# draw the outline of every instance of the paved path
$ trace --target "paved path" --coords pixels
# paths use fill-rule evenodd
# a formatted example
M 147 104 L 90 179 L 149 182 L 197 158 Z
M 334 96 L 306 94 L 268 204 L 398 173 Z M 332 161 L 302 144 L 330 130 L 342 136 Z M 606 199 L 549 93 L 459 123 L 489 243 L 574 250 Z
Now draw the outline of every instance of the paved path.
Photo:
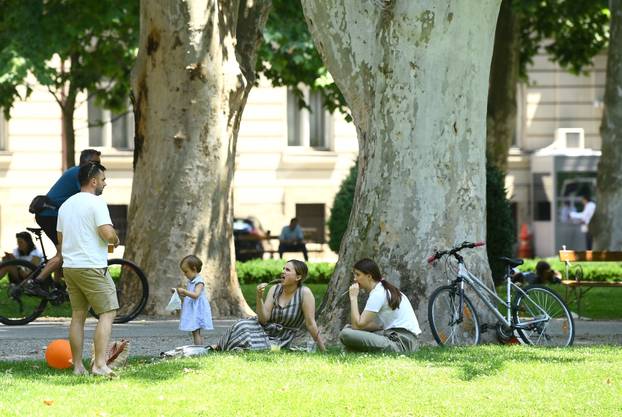
M 68 337 L 69 319 L 43 320 L 41 319 L 24 326 L 8 326 L 0 325 L 0 360 L 39 359 L 44 359 L 44 349 L 51 340 Z M 114 324 L 113 329 L 112 340 L 118 340 L 124 338 L 130 340 L 131 346 L 130 355 L 135 356 L 159 356 L 160 352 L 173 349 L 176 347 L 192 343 L 191 336 L 178 330 L 178 320 L 138 320 L 123 324 Z M 592 345 L 609 344 L 622 345 L 622 321 L 603 321 L 575 320 L 576 328 L 575 345 Z M 205 332 L 206 344 L 215 342 L 234 321 L 230 320 L 215 320 L 215 331 Z M 96 320 L 89 318 L 86 325 L 85 338 L 85 346 L 91 346 Z M 90 356 L 90 348 L 85 351 L 86 356 Z

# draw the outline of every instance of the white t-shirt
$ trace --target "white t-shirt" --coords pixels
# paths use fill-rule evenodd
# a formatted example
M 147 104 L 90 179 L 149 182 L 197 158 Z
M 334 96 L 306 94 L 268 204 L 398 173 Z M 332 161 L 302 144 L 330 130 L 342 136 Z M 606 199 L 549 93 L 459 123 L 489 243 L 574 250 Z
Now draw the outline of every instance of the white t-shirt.
M 585 205 L 583 211 L 578 213 L 570 213 L 570 217 L 575 220 L 579 221 L 581 224 L 581 231 L 587 234 L 588 230 L 588 226 L 596 210 L 596 206 L 594 202 L 588 201 Z
M 32 262 L 33 257 L 37 257 L 41 259 L 44 256 L 38 248 L 34 248 L 29 254 L 25 255 L 20 255 L 18 247 L 13 250 L 13 254 L 16 259 L 20 259 L 25 260 L 29 262 Z
M 408 330 L 418 336 L 421 332 L 416 316 L 408 298 L 402 293 L 401 301 L 398 309 L 392 310 L 388 303 L 387 296 L 388 293 L 379 281 L 370 293 L 364 310 L 376 313 L 384 329 L 401 328 Z
M 107 268 L 107 242 L 100 237 L 97 230 L 98 227 L 107 224 L 112 225 L 108 208 L 103 198 L 87 192 L 81 192 L 71 197 L 63 203 L 59 210 L 57 230 L 62 233 L 62 246 L 63 266 L 71 268 Z

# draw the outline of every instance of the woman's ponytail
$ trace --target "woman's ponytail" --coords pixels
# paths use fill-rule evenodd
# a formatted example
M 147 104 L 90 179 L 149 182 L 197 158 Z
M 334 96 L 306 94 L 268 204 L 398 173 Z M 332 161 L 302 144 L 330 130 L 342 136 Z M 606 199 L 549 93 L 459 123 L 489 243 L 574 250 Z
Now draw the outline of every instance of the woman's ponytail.
M 368 258 L 364 258 L 354 264 L 354 269 L 370 275 L 374 281 L 381 283 L 384 288 L 388 303 L 392 310 L 399 308 L 401 301 L 402 295 L 399 289 L 382 278 L 378 265 L 372 260 Z

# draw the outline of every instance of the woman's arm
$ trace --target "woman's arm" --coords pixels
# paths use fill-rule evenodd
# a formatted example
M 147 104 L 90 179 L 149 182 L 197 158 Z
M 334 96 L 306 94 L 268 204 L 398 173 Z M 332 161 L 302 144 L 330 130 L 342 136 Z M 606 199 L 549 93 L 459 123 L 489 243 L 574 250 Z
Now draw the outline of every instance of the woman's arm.
M 351 307 L 350 315 L 351 319 L 351 325 L 353 329 L 371 331 L 381 330 L 383 328 L 377 324 L 377 314 L 368 310 L 364 310 L 362 315 L 359 311 L 358 301 L 359 287 L 357 283 L 350 285 L 349 292 Z
M 267 285 L 266 283 L 261 283 L 257 285 L 256 296 L 256 307 L 258 319 L 261 324 L 266 324 L 269 320 L 270 316 L 273 306 L 273 295 L 275 290 L 275 286 L 271 287 L 269 291 L 265 301 L 264 300 L 264 292 Z
M 200 295 L 204 287 L 204 283 L 200 283 L 195 286 L 194 292 L 192 292 L 180 287 L 177 290 L 179 295 L 182 296 L 187 296 L 193 299 L 197 299 Z
M 325 352 L 325 346 L 319 332 L 315 319 L 315 300 L 313 294 L 309 288 L 303 286 L 302 293 L 302 307 L 303 315 L 305 319 L 305 325 L 308 331 L 316 343 L 318 348 L 321 352 Z

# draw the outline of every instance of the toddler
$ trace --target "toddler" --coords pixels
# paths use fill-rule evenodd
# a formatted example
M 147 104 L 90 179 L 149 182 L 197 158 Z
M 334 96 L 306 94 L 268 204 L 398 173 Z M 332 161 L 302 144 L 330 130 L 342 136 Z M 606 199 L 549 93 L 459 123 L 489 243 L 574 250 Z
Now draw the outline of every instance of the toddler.
M 182 299 L 182 305 L 180 323 L 179 329 L 183 331 L 191 331 L 194 345 L 203 345 L 204 342 L 203 337 L 200 333 L 201 329 L 209 330 L 213 329 L 211 310 L 209 302 L 205 293 L 205 285 L 204 280 L 199 274 L 202 268 L 202 263 L 200 259 L 193 255 L 188 255 L 181 260 L 180 267 L 188 281 L 187 288 L 177 288 L 178 293 Z

